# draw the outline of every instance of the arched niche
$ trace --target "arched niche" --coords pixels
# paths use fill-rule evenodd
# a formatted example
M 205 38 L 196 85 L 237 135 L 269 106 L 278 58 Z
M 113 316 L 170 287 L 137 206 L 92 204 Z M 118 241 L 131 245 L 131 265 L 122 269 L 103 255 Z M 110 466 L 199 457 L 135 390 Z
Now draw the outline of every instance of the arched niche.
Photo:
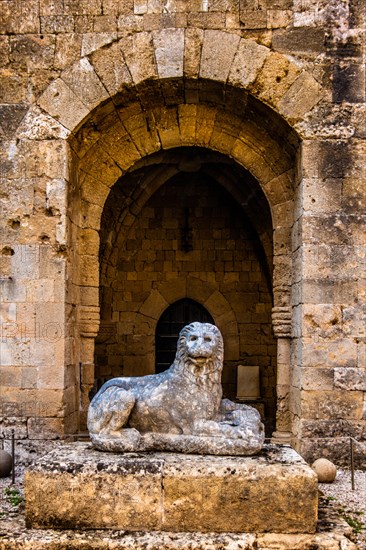
M 75 254 L 70 265 L 76 293 L 80 292 L 79 323 L 81 330 L 81 349 L 88 373 L 94 363 L 94 339 L 97 335 L 99 340 L 115 330 L 115 322 L 103 323 L 98 336 L 99 318 L 99 306 L 103 304 L 99 297 L 100 277 L 105 269 L 115 269 L 107 263 L 100 267 L 101 255 L 106 258 L 113 248 L 113 232 L 128 232 L 149 199 L 164 182 L 182 172 L 193 173 L 201 164 L 206 177 L 214 178 L 237 201 L 255 231 L 263 258 L 262 265 L 273 300 L 275 326 L 287 329 L 290 314 L 291 260 L 290 238 L 293 222 L 293 206 L 296 170 L 295 163 L 298 141 L 293 131 L 271 111 L 249 96 L 245 96 L 245 109 L 240 102 L 240 91 L 226 87 L 224 100 L 218 86 L 203 81 L 199 83 L 202 92 L 210 90 L 212 103 L 159 105 L 147 111 L 142 106 L 143 87 L 136 96 L 132 91 L 126 92 L 125 102 L 119 94 L 119 106 L 106 104 L 93 114 L 93 119 L 83 126 L 72 140 L 74 185 L 70 189 L 70 234 L 75 245 Z M 118 200 L 121 207 L 111 234 L 100 241 L 103 232 L 102 215 L 108 201 L 118 186 L 121 195 Z M 153 353 L 153 327 L 150 320 L 143 319 L 144 341 L 150 342 Z M 84 377 L 82 407 L 87 410 L 89 392 L 95 380 Z M 228 334 L 229 349 L 235 349 L 234 334 Z M 151 358 L 147 370 L 153 373 L 153 363 Z M 134 374 L 145 374 L 146 366 L 140 371 L 135 369 Z M 241 171 L 247 175 L 241 178 Z M 176 101 L 181 99 L 178 93 Z
M 172 149 L 145 159 L 144 165 L 136 167 L 117 181 L 106 200 L 101 218 L 99 255 L 101 324 L 96 341 L 96 375 L 98 388 L 108 377 L 152 374 L 155 370 L 155 332 L 161 313 L 178 299 L 194 299 L 209 311 L 223 335 L 225 346 L 223 381 L 224 396 L 234 398 L 236 394 L 236 372 L 238 364 L 258 364 L 261 369 L 262 393 L 268 427 L 273 430 L 275 411 L 276 379 L 276 347 L 271 330 L 273 254 L 271 213 L 264 193 L 250 173 L 239 166 L 226 156 L 205 148 L 191 146 Z M 145 203 L 139 199 L 143 192 Z

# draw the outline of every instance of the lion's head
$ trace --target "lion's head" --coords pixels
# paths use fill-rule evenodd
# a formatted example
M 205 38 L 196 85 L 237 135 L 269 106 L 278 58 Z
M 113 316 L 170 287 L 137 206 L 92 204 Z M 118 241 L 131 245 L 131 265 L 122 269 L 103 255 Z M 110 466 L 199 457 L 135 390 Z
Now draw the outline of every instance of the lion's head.
M 223 364 L 223 338 L 218 328 L 214 325 L 207 323 L 193 322 L 182 329 L 179 335 L 175 361 L 175 365 L 184 369 L 188 375 L 188 372 L 193 373 L 195 377 L 209 376 L 212 380 L 213 374 L 216 381 L 220 381 Z

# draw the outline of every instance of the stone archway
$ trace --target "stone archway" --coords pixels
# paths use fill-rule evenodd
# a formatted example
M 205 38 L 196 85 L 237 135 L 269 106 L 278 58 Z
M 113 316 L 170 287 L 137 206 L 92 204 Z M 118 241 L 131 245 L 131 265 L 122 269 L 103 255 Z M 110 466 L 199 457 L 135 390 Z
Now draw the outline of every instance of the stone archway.
M 238 115 L 226 112 L 223 108 L 200 104 L 196 105 L 173 106 L 154 109 L 148 124 L 146 115 L 140 112 L 137 116 L 138 122 L 137 140 L 146 146 L 152 135 L 163 135 L 164 139 L 156 141 L 156 150 L 198 145 L 231 157 L 238 164 L 247 168 L 259 183 L 270 205 L 274 228 L 274 245 L 277 252 L 274 256 L 274 311 L 274 326 L 282 339 L 288 339 L 290 323 L 291 252 L 288 246 L 293 220 L 293 191 L 295 175 L 294 167 L 295 145 L 292 141 L 287 146 L 290 150 L 282 149 L 269 133 L 259 129 L 252 121 L 243 120 Z M 74 224 L 76 232 L 88 248 L 86 252 L 78 257 L 84 278 L 82 286 L 99 286 L 98 261 L 100 220 L 104 202 L 116 180 L 122 177 L 121 165 L 127 170 L 127 161 L 134 168 L 145 163 L 128 133 L 116 141 L 119 128 L 113 127 L 102 136 L 102 146 L 99 141 L 89 149 L 78 162 L 78 176 L 81 180 L 81 206 L 77 213 L 81 211 L 86 228 L 78 231 L 79 220 Z M 151 193 L 145 186 L 136 190 L 133 202 L 126 211 L 122 223 L 127 226 L 134 220 Z M 190 124 L 194 118 L 196 127 L 195 142 L 184 138 L 183 129 L 186 122 Z M 94 307 L 90 305 L 81 306 L 80 313 L 98 319 L 98 303 Z M 281 392 L 286 402 L 288 398 L 288 385 L 284 384 Z M 288 422 L 288 405 L 284 404 L 284 414 L 280 416 Z M 96 336 L 98 323 L 96 323 L 87 338 Z M 288 362 L 284 369 L 289 372 Z M 168 142 L 163 141 L 168 134 Z
M 102 209 L 111 188 L 122 175 L 144 161 L 148 155 L 176 147 L 204 147 L 227 156 L 250 172 L 259 183 L 270 205 L 274 232 L 274 298 L 273 325 L 276 336 L 282 339 L 279 356 L 280 374 L 278 388 L 280 417 L 277 424 L 282 432 L 289 432 L 289 353 L 288 338 L 291 333 L 291 317 L 290 298 L 292 253 L 290 245 L 293 222 L 295 191 L 299 176 L 295 173 L 299 139 L 291 127 L 302 119 L 320 99 L 320 87 L 315 79 L 285 57 L 255 43 L 228 32 L 192 29 L 165 29 L 157 32 L 141 32 L 114 42 L 90 54 L 62 72 L 59 78 L 50 84 L 38 101 L 38 105 L 46 115 L 39 113 L 38 106 L 33 109 L 34 119 L 56 127 L 49 142 L 43 142 L 38 152 L 43 155 L 52 149 L 56 151 L 68 184 L 68 230 L 67 241 L 70 251 L 68 273 L 67 309 L 79 330 L 66 343 L 73 348 L 71 362 L 81 363 L 81 386 L 88 388 L 93 367 L 94 341 L 99 326 L 98 271 L 99 232 Z M 63 158 L 66 152 L 64 139 L 68 135 L 72 168 L 68 176 Z M 146 190 L 142 189 L 133 204 L 137 209 L 147 201 Z M 85 412 L 87 406 L 87 392 L 83 391 L 82 407 Z M 131 208 L 123 223 L 137 215 Z

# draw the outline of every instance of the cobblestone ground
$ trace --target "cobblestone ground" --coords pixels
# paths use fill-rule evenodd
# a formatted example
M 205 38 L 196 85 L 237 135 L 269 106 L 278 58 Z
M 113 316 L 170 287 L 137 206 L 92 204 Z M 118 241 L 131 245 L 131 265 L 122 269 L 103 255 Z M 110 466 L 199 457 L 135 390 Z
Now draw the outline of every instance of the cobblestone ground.
M 326 503 L 343 518 L 351 527 L 350 537 L 358 546 L 359 550 L 366 550 L 366 471 L 355 471 L 355 489 L 352 491 L 351 475 L 351 471 L 339 469 L 336 480 L 332 484 L 319 483 L 319 488 Z

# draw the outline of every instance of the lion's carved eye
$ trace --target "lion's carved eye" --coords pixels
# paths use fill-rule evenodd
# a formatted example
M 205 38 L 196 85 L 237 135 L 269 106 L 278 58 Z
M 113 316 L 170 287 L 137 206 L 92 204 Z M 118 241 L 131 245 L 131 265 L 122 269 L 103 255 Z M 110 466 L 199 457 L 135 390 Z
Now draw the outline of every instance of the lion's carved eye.
M 194 341 L 197 340 L 197 336 L 195 335 L 191 335 L 190 337 L 190 341 Z
M 212 341 L 211 337 L 207 336 L 205 336 L 204 339 L 205 342 L 211 342 Z

